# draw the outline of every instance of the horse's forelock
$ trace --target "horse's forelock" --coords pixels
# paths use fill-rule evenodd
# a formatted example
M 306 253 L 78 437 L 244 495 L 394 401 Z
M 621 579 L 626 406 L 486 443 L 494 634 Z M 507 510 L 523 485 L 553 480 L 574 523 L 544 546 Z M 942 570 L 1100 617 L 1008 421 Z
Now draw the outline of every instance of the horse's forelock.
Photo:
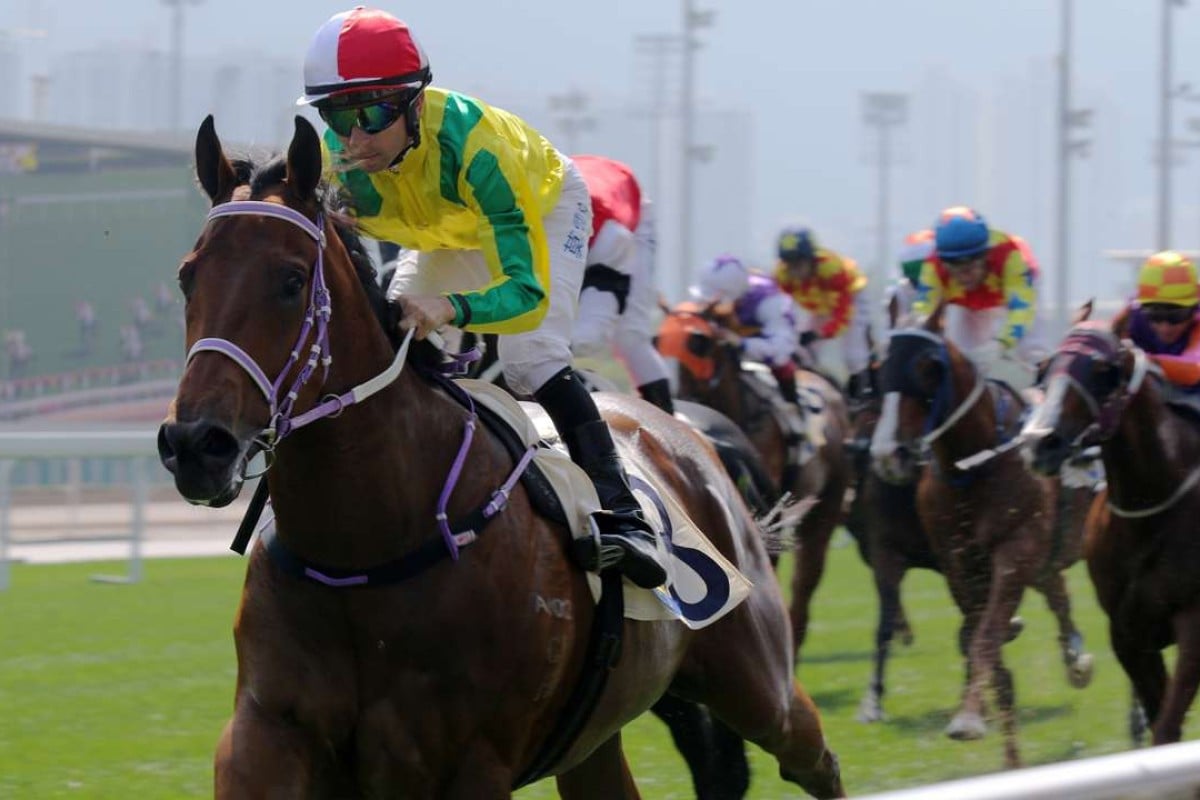
M 349 256 L 376 318 L 394 346 L 398 348 L 399 340 L 391 308 L 387 301 L 370 257 L 352 219 L 340 210 L 338 188 L 323 180 L 316 192 L 322 210 L 330 220 Z M 276 157 L 265 163 L 260 163 L 249 157 L 230 158 L 239 185 L 248 187 L 250 198 L 261 199 L 277 188 L 283 189 L 287 176 L 287 163 L 284 157 Z

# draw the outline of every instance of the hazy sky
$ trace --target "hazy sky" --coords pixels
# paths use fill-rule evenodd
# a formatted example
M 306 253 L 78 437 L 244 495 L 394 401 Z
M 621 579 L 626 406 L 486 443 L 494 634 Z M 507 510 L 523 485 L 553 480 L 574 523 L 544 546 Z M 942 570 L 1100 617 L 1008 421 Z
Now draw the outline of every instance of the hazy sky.
M 831 243 L 870 257 L 875 210 L 874 171 L 863 158 L 870 141 L 861 126 L 860 91 L 921 91 L 928 108 L 945 80 L 994 103 L 1041 90 L 1018 111 L 995 105 L 979 137 L 1029 140 L 1030 184 L 1026 195 L 982 211 L 999 227 L 1015 227 L 1003 215 L 1026 225 L 1044 262 L 1053 255 L 1053 59 L 1059 43 L 1059 0 L 710 0 L 697 3 L 716 12 L 715 26 L 699 33 L 704 45 L 697 55 L 697 91 L 702 104 L 754 113 L 754 252 L 765 254 L 777 222 L 800 215 L 828 233 Z M 548 0 L 485 3 L 472 0 L 429 0 L 421 3 L 381 5 L 411 23 L 429 54 L 438 85 L 485 94 L 487 90 L 540 97 L 575 85 L 599 98 L 629 98 L 642 92 L 631 54 L 635 34 L 680 31 L 681 0 L 610 0 L 606 3 Z M 1082 280 L 1113 267 L 1098 262 L 1102 248 L 1151 246 L 1155 184 L 1151 155 L 1157 124 L 1160 0 L 1075 0 L 1075 73 L 1077 104 L 1097 107 L 1094 157 L 1077 163 L 1074 274 Z M 206 0 L 188 10 L 187 55 L 301 58 L 312 33 L 328 16 L 349 6 L 318 0 Z M 155 0 L 53 3 L 33 0 L 6 0 L 0 4 L 0 30 L 40 25 L 50 31 L 48 38 L 22 45 L 28 57 L 40 48 L 58 53 L 106 42 L 166 47 L 170 13 Z M 920 184 L 939 167 L 940 152 L 912 134 L 931 126 L 913 124 L 905 141 L 906 163 L 895 170 L 893 239 L 931 219 L 941 205 L 958 202 L 981 205 L 981 197 L 944 197 Z M 1175 177 L 1177 246 L 1192 247 L 1200 239 L 1200 154 L 1194 152 Z M 1200 7 L 1175 10 L 1175 74 L 1200 86 Z M 1200 105 L 1176 103 L 1177 135 L 1186 134 L 1185 118 L 1200 115 Z M 987 163 L 978 171 L 1009 170 L 1010 163 Z

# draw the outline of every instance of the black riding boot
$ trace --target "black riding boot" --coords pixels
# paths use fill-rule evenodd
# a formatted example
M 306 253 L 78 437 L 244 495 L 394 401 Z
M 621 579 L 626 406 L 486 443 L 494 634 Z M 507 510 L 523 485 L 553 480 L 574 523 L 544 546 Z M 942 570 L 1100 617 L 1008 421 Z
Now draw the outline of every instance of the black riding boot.
M 670 390 L 670 385 L 668 380 L 664 378 L 638 386 L 638 390 L 641 397 L 669 414 L 674 414 L 674 408 Z
M 584 469 L 594 483 L 603 511 L 593 515 L 599 528 L 600 553 L 596 554 L 597 563 L 584 565 L 585 569 L 594 570 L 607 566 L 608 555 L 617 555 L 615 566 L 635 584 L 647 589 L 663 585 L 667 576 L 657 545 L 654 531 L 642 516 L 640 508 L 628 484 L 626 475 L 620 463 L 607 425 L 600 417 L 593 400 L 571 368 L 566 368 L 557 374 L 534 394 L 555 424 L 574 462 Z
M 855 373 L 849 376 L 846 387 L 846 396 L 851 401 L 855 401 L 859 399 L 863 391 L 862 378 L 862 373 Z

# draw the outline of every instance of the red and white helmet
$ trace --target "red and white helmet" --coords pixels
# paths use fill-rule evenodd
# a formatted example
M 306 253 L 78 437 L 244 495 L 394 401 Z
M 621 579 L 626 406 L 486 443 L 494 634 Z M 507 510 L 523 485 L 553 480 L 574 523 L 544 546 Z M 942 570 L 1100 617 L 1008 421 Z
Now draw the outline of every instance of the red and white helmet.
M 304 66 L 305 94 L 297 99 L 297 105 L 312 104 L 338 94 L 385 89 L 421 89 L 431 81 L 428 59 L 423 50 L 405 23 L 384 11 L 358 6 L 353 9 L 334 15 L 314 35 L 305 58 Z

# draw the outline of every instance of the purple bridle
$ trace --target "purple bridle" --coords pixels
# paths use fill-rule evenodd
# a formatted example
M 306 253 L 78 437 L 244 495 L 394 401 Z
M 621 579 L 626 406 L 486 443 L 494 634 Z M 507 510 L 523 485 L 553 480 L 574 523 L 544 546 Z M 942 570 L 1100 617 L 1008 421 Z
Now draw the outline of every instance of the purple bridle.
M 265 372 L 245 350 L 235 343 L 223 338 L 201 338 L 191 347 L 186 358 L 187 364 L 200 352 L 211 351 L 223 354 L 242 367 L 263 395 L 271 413 L 262 446 L 268 451 L 293 431 L 316 420 L 338 412 L 346 405 L 359 400 L 345 396 L 331 396 L 311 410 L 293 418 L 292 412 L 296 397 L 320 364 L 323 370 L 323 380 L 327 378 L 332 356 L 329 348 L 328 329 L 332 308 L 324 274 L 324 254 L 326 243 L 323 214 L 315 223 L 302 214 L 288 207 L 263 201 L 235 201 L 212 207 L 206 218 L 206 222 L 222 217 L 246 215 L 268 216 L 286 221 L 300 228 L 318 244 L 318 252 L 310 284 L 310 297 L 303 324 L 287 362 L 274 381 L 270 381 Z M 310 347 L 307 361 L 280 402 L 280 395 L 285 379 L 300 358 L 301 350 L 316 325 L 315 340 Z
M 320 419 L 339 415 L 346 407 L 359 403 L 394 382 L 402 372 L 415 331 L 410 330 L 389 367 L 380 374 L 340 395 L 328 395 L 306 412 L 293 416 L 293 407 L 299 393 L 320 365 L 323 371 L 322 381 L 326 380 L 332 361 L 328 329 L 332 314 L 331 298 L 324 277 L 324 255 L 326 244 L 323 214 L 314 222 L 298 211 L 282 205 L 261 201 L 234 201 L 212 207 L 206 218 L 206 223 L 221 217 L 251 215 L 272 217 L 286 221 L 300 228 L 318 244 L 318 252 L 311 280 L 310 297 L 303 324 L 288 360 L 274 381 L 241 346 L 225 338 L 209 337 L 199 339 L 188 351 L 185 366 L 200 352 L 217 352 L 231 359 L 243 369 L 262 393 L 270 409 L 270 420 L 256 441 L 268 457 L 267 470 L 270 466 L 269 455 L 282 439 L 299 429 Z M 450 528 L 447 513 L 449 500 L 461 475 L 477 424 L 478 416 L 471 396 L 464 392 L 469 413 L 463 439 L 438 499 L 436 521 L 452 559 L 457 560 L 459 549 L 475 540 L 475 534 L 472 530 L 456 534 Z M 511 491 L 532 459 L 536 448 L 530 447 L 503 484 L 493 494 L 484 508 L 484 518 L 489 519 L 505 508 Z M 300 359 L 301 350 L 315 327 L 316 333 L 305 363 L 281 401 L 279 396 L 287 375 Z M 452 367 L 460 367 L 479 356 L 475 353 L 451 355 Z
M 1131 376 L 1106 398 L 1097 399 L 1087 385 L 1091 361 L 1115 363 L 1122 344 L 1115 334 L 1105 329 L 1088 327 L 1077 327 L 1069 333 L 1052 362 L 1046 378 L 1047 386 L 1053 378 L 1061 378 L 1074 388 L 1092 413 L 1093 421 L 1079 435 L 1072 446 L 1081 447 L 1111 438 L 1115 434 L 1122 412 L 1132 398 L 1140 389 L 1149 367 L 1148 359 L 1140 349 L 1134 348 L 1134 367 Z M 1063 363 L 1057 363 L 1060 355 L 1082 357 L 1068 359 Z

